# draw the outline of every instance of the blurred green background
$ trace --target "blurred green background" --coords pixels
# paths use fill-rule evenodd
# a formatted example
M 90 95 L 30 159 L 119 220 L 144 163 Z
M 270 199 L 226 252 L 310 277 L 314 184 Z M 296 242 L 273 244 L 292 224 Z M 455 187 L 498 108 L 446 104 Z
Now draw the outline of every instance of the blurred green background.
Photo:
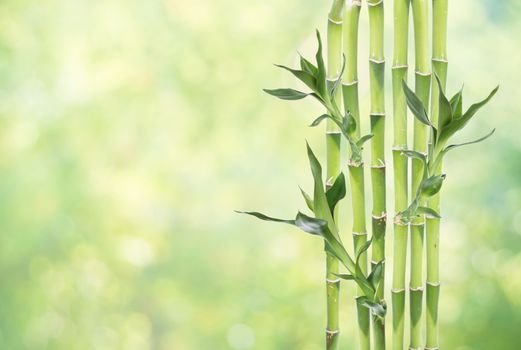
M 256 210 L 287 217 L 304 208 L 297 184 L 309 189 L 310 179 L 303 139 L 307 139 L 322 158 L 324 147 L 322 131 L 305 126 L 322 111 L 312 100 L 286 104 L 262 94 L 261 87 L 295 86 L 295 80 L 273 67 L 270 63 L 296 64 L 296 49 L 309 56 L 315 51 L 314 28 L 324 30 L 329 1 L 221 0 L 192 2 L 179 0 L 1 0 L 0 9 L 0 349 L 28 349 L 91 350 L 322 349 L 324 321 L 323 253 L 321 241 L 289 227 L 259 222 L 233 213 L 233 209 Z M 521 123 L 521 68 L 521 7 L 517 1 L 463 0 L 450 2 L 449 92 L 455 92 L 465 81 L 466 103 L 483 97 L 499 82 L 502 90 L 459 140 L 481 135 L 496 127 L 497 133 L 489 141 L 451 154 L 445 166 L 448 174 L 443 197 L 442 271 L 442 348 L 452 350 L 519 349 L 521 341 Z M 353 286 L 342 285 L 342 349 L 354 349 Z M 360 74 L 363 111 L 367 114 L 367 8 L 361 18 Z M 387 0 L 387 59 L 392 58 L 392 2 Z M 349 220 L 342 223 L 343 234 L 348 235 Z

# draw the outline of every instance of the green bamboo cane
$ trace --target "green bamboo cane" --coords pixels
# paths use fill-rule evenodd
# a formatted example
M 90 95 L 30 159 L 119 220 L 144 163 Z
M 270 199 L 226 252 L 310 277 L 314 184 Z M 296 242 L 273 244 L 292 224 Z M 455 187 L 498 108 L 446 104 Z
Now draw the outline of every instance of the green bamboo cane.
M 408 158 L 402 154 L 402 150 L 407 148 L 407 105 L 401 82 L 407 80 L 408 64 L 408 41 L 410 0 L 394 0 L 394 55 L 392 73 L 393 95 L 393 119 L 394 133 L 393 154 L 395 201 L 395 213 L 405 210 L 408 205 Z M 405 283 L 408 230 L 408 225 L 395 220 L 394 224 L 393 271 L 392 297 L 393 317 L 393 333 L 392 342 L 394 350 L 403 350 L 404 342 Z
M 344 28 L 343 32 L 344 44 L 343 48 L 346 61 L 346 66 L 343 78 L 343 92 L 344 108 L 346 113 L 350 112 L 356 120 L 357 127 L 355 131 L 356 140 L 361 136 L 360 125 L 359 100 L 358 89 L 358 39 L 359 19 L 361 7 L 361 2 L 356 0 L 347 0 L 344 15 Z M 357 251 L 367 242 L 367 232 L 366 225 L 365 202 L 364 164 L 360 162 L 355 162 L 349 161 L 349 169 L 352 197 L 353 219 L 352 235 L 355 251 Z M 357 309 L 359 341 L 359 350 L 370 350 L 370 323 L 369 310 L 365 307 L 357 303 Z M 367 255 L 365 252 L 360 259 L 360 264 L 363 272 L 367 274 Z M 357 296 L 363 295 L 361 289 L 357 287 Z
M 440 290 L 439 269 L 439 243 L 440 219 L 435 217 L 428 217 L 426 221 L 427 270 L 426 297 L 427 301 L 426 318 L 426 326 L 427 332 L 426 349 L 439 349 L 439 342 L 438 307 Z M 446 49 L 447 27 L 448 0 L 433 0 L 432 4 L 433 14 L 433 41 L 432 64 L 433 71 L 438 76 L 443 90 L 446 86 L 447 68 L 448 63 Z M 438 85 L 433 78 L 432 85 L 431 118 L 434 125 L 438 126 L 438 106 L 439 92 Z M 439 194 L 430 198 L 428 206 L 440 213 L 440 199 Z M 440 161 L 438 168 L 434 172 L 438 174 L 442 172 L 442 166 Z
M 410 346 L 411 350 L 421 349 L 423 345 L 421 321 L 423 312 L 422 299 L 423 301 L 423 273 L 422 269 L 424 237 L 425 219 L 421 217 L 414 220 L 411 224 L 411 269 L 410 292 L 410 307 L 411 323 Z M 416 93 L 426 108 L 428 108 L 430 93 L 430 61 L 428 51 L 428 4 L 427 0 L 412 0 L 412 5 L 414 25 L 415 51 L 415 63 L 416 67 L 415 76 L 415 87 Z M 414 121 L 414 131 L 413 150 L 426 154 L 427 148 L 427 127 L 416 119 Z M 417 159 L 412 159 L 412 184 L 411 193 L 416 193 L 422 179 L 423 171 L 423 165 L 421 161 Z
M 385 260 L 386 201 L 385 166 L 385 109 L 384 86 L 384 70 L 385 66 L 384 49 L 384 7 L 383 0 L 368 0 L 370 32 L 370 57 L 369 61 L 370 71 L 371 109 L 370 115 L 371 123 L 371 131 L 374 136 L 372 142 L 372 152 L 371 167 L 373 200 L 372 221 L 372 233 L 373 237 L 372 252 L 372 268 L 378 263 Z M 385 321 L 373 318 L 374 346 L 375 350 L 385 349 Z M 385 273 L 382 273 L 377 295 L 381 301 L 384 297 L 384 279 Z
M 337 350 L 339 346 L 339 296 L 340 280 L 337 276 L 339 269 L 339 264 L 337 259 L 327 252 L 326 265 L 327 314 L 326 337 L 326 349 L 331 350 Z M 342 65 L 342 19 L 343 14 L 344 0 L 333 0 L 332 6 L 328 16 L 327 36 L 328 64 L 327 73 L 328 77 L 328 81 L 334 81 L 340 73 Z M 327 185 L 333 184 L 340 171 L 340 155 L 341 133 L 335 124 L 328 120 L 326 131 L 327 173 Z M 340 88 L 334 99 L 341 101 Z

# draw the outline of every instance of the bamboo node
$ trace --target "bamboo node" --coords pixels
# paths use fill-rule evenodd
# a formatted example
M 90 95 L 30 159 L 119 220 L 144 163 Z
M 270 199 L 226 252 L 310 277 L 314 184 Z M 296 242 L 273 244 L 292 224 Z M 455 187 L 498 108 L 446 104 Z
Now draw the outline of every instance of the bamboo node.
M 412 287 L 412 286 L 408 289 L 412 292 L 419 292 L 419 291 L 423 292 L 424 291 L 424 287 L 422 286 L 416 287 Z
M 425 350 L 439 350 L 439 347 L 429 348 L 431 347 L 426 347 Z
M 328 130 L 327 132 L 326 130 L 326 135 L 340 135 L 341 133 L 340 131 L 336 130 Z
M 439 282 L 427 282 L 427 285 L 433 287 L 440 287 L 441 285 L 441 283 Z
M 338 328 L 337 330 L 330 330 L 326 328 L 326 333 L 330 335 L 338 334 L 339 332 Z
M 353 230 L 352 235 L 357 236 L 365 236 L 369 233 L 365 232 L 354 232 Z
M 350 167 L 355 167 L 357 168 L 363 166 L 363 162 L 359 161 L 355 161 L 351 159 L 350 158 L 347 162 L 347 165 Z
M 426 76 L 427 77 L 431 76 L 431 72 L 422 72 L 417 70 L 416 69 L 415 74 L 422 76 Z
M 360 0 L 350 0 L 352 1 L 348 1 L 347 5 L 350 6 L 357 6 L 361 7 L 362 5 Z
M 351 86 L 356 85 L 358 84 L 358 80 L 354 80 L 350 82 L 342 82 L 342 85 L 345 86 Z
M 437 58 L 433 57 L 432 60 L 433 61 L 435 62 L 448 63 L 448 60 L 444 58 Z
M 379 215 L 372 214 L 372 218 L 375 220 L 385 220 L 387 217 L 387 213 L 385 212 L 381 212 L 383 213 L 379 213 L 381 214 Z
M 397 65 L 393 65 L 392 69 L 401 69 L 410 67 L 407 65 L 409 64 L 395 64 Z
M 398 289 L 394 289 L 394 287 L 391 291 L 391 293 L 399 294 L 400 293 L 404 293 L 406 291 L 405 288 Z
M 335 284 L 340 282 L 340 278 L 334 279 L 330 279 L 326 278 L 326 283 Z
M 377 6 L 381 4 L 383 4 L 383 0 L 380 0 L 380 1 L 373 3 L 369 1 L 368 2 L 368 6 L 373 7 Z
M 373 117 L 384 117 L 386 116 L 385 112 L 371 112 L 370 115 L 371 117 L 375 116 Z
M 374 265 L 376 265 L 381 262 L 383 264 L 385 264 L 385 259 L 383 259 L 379 261 L 371 260 L 371 264 Z
M 343 24 L 343 21 L 342 20 L 338 21 L 333 19 L 330 17 L 328 17 L 328 21 L 334 24 L 341 25 Z
M 369 61 L 376 64 L 383 64 L 385 63 L 385 59 L 383 59 L 371 58 L 373 57 L 369 58 Z

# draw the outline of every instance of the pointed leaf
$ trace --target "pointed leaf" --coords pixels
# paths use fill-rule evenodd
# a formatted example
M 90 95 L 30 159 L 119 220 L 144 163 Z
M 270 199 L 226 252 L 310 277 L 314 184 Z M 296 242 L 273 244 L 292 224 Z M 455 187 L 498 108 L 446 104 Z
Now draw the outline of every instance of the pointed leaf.
M 314 205 L 313 200 L 303 189 L 299 187 L 303 197 L 304 197 L 304 199 L 308 208 L 313 212 L 314 212 Z
M 326 192 L 326 196 L 327 200 L 331 213 L 334 213 L 334 210 L 338 202 L 346 196 L 346 186 L 345 177 L 342 172 L 336 177 L 335 181 L 331 187 Z
M 363 148 L 363 146 L 368 140 L 372 139 L 374 135 L 372 134 L 368 134 L 363 136 L 356 142 L 356 144 L 359 148 Z
M 323 120 L 330 118 L 332 118 L 331 116 L 327 114 L 323 114 L 315 119 L 310 125 L 310 127 L 315 127 L 319 125 Z
M 419 206 L 416 211 L 418 215 L 424 215 L 428 218 L 441 218 L 440 214 L 435 210 L 431 208 L 427 207 Z
M 453 144 L 446 147 L 443 151 L 444 154 L 453 149 L 456 148 L 464 146 L 478 143 L 483 141 L 493 135 L 496 129 L 494 129 L 486 135 L 478 139 L 471 141 L 459 144 Z
M 284 223 L 293 225 L 295 224 L 295 220 L 289 220 L 273 218 L 258 212 L 256 212 L 234 211 L 241 214 L 251 215 L 261 220 L 267 221 Z
M 300 59 L 300 66 L 302 70 L 307 72 L 313 76 L 316 77 L 318 72 L 318 68 L 305 58 L 301 55 L 299 53 Z
M 442 186 L 445 176 L 444 174 L 440 175 L 436 175 L 422 181 L 421 186 L 421 195 L 425 197 L 430 197 L 434 195 L 439 192 Z
M 334 97 L 337 90 L 341 83 L 343 74 L 345 69 L 346 63 L 346 58 L 344 53 L 342 56 L 342 65 L 341 70 L 338 76 L 332 83 L 328 90 L 332 100 L 334 100 Z
M 368 308 L 371 312 L 371 314 L 381 320 L 383 320 L 386 314 L 386 307 L 383 305 L 372 301 L 368 298 L 365 296 L 360 297 L 356 298 L 357 303 L 362 306 Z
M 406 101 L 408 106 L 411 111 L 419 121 L 428 126 L 433 126 L 428 118 L 427 113 L 425 107 L 422 102 L 419 98 L 407 85 L 405 81 L 402 82 L 403 89 L 406 97 Z
M 316 235 L 324 236 L 325 230 L 327 230 L 327 221 L 310 217 L 298 211 L 295 221 L 295 225 L 305 232 Z
M 264 89 L 262 90 L 269 94 L 283 100 L 299 100 L 304 98 L 308 96 L 309 95 L 308 93 L 304 93 L 300 91 L 289 88 L 284 88 L 280 89 Z
M 435 73 L 436 80 L 438 85 L 439 97 L 439 123 L 438 121 L 439 129 L 441 130 L 452 121 L 453 117 L 451 105 L 444 93 L 442 85 L 438 76 Z
M 316 90 L 317 86 L 317 82 L 315 77 L 309 73 L 305 71 L 301 70 L 296 70 L 282 65 L 276 64 L 274 65 L 290 72 L 298 79 L 314 91 Z
M 463 98 L 462 94 L 463 90 L 463 86 L 458 93 L 457 93 L 451 98 L 450 103 L 453 116 L 454 119 L 459 119 L 462 115 L 462 106 Z
M 471 119 L 475 115 L 479 109 L 485 105 L 496 93 L 499 87 L 496 87 L 485 99 L 479 102 L 474 104 L 459 118 L 455 119 L 440 132 L 438 146 L 443 147 L 446 143 L 455 133 L 463 128 Z
M 420 160 L 425 164 L 423 165 L 427 164 L 427 159 L 426 155 L 420 152 L 413 150 L 408 150 L 404 149 L 400 152 L 404 155 L 410 158 L 415 158 Z
M 381 281 L 381 279 L 383 272 L 383 261 L 381 261 L 377 263 L 377 264 L 371 272 L 367 278 L 375 290 L 377 290 Z
M 353 275 L 347 274 L 333 274 L 336 276 L 341 279 L 348 280 L 355 280 L 355 277 Z
M 320 33 L 317 29 L 316 33 L 318 44 L 318 48 L 316 54 L 317 68 L 318 70 L 316 75 L 317 83 L 317 92 L 323 97 L 327 96 L 326 75 L 326 70 L 323 57 L 322 50 L 322 42 Z

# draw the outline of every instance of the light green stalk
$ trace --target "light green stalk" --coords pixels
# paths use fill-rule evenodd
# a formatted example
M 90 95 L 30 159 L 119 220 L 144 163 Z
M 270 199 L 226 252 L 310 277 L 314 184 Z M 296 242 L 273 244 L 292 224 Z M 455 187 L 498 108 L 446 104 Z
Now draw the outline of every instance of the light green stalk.
M 326 349 L 331 350 L 337 350 L 339 346 L 339 295 L 340 281 L 336 274 L 339 272 L 338 260 L 327 252 L 326 266 L 327 310 L 326 343 Z M 333 81 L 338 77 L 341 71 L 342 61 L 342 21 L 344 2 L 343 0 L 333 0 L 332 6 L 328 18 L 327 44 L 328 56 L 328 80 Z M 327 174 L 327 183 L 332 184 L 340 172 L 340 152 L 341 134 L 337 127 L 330 121 L 328 121 L 326 132 Z M 335 97 L 338 102 L 341 102 L 340 88 L 338 93 Z
M 401 82 L 407 80 L 408 62 L 408 40 L 410 0 L 394 0 L 394 55 L 392 72 L 393 94 L 393 114 L 394 130 L 393 153 L 395 200 L 395 213 L 405 210 L 408 205 L 408 158 L 402 154 L 402 150 L 407 148 L 407 105 Z M 393 269 L 392 300 L 393 330 L 392 345 L 393 350 L 403 350 L 404 342 L 405 285 L 408 230 L 409 226 L 395 220 L 394 226 Z
M 432 218 L 428 217 L 426 221 L 427 271 L 427 286 L 426 295 L 427 303 L 426 320 L 427 332 L 426 349 L 439 349 L 439 342 L 438 307 L 440 290 L 439 269 L 439 238 L 440 222 L 439 218 Z M 446 49 L 448 0 L 433 0 L 433 40 L 432 67 L 434 72 L 440 80 L 442 88 L 445 89 L 448 63 Z M 431 119 L 434 125 L 438 125 L 438 108 L 439 90 L 436 82 L 433 78 L 432 85 Z M 440 198 L 438 193 L 429 200 L 428 206 L 440 213 Z M 437 170 L 436 168 L 434 173 L 439 174 L 442 170 L 441 161 Z
M 384 70 L 385 66 L 384 49 L 384 8 L 382 0 L 368 0 L 370 31 L 370 74 L 371 108 L 370 116 L 371 122 L 371 131 L 374 136 L 372 140 L 372 155 L 371 166 L 373 201 L 372 220 L 372 264 L 373 268 L 378 263 L 385 260 L 385 251 L 386 209 L 385 157 L 384 147 L 385 143 L 385 110 L 384 87 Z M 385 349 L 385 321 L 373 318 L 374 346 L 375 350 Z M 381 278 L 377 292 L 377 296 L 380 300 L 384 299 L 384 272 Z
M 360 1 L 347 0 L 344 14 L 343 47 L 346 60 L 346 66 L 343 78 L 343 97 L 345 113 L 351 112 L 356 121 L 357 127 L 355 131 L 355 138 L 357 139 L 361 136 L 360 125 L 359 100 L 358 89 L 358 38 L 359 20 L 361 5 Z M 362 163 L 349 162 L 349 171 L 352 196 L 353 218 L 352 237 L 353 235 L 354 250 L 357 251 L 366 243 L 367 237 L 365 203 L 364 164 Z M 365 307 L 357 303 L 357 309 L 359 341 L 359 350 L 370 350 L 370 323 L 369 310 Z M 367 255 L 365 252 L 360 259 L 361 270 L 367 275 Z M 357 292 L 357 296 L 363 295 L 363 292 L 358 287 Z
M 425 218 L 414 219 L 411 225 L 411 269 L 410 292 L 410 305 L 411 323 L 410 346 L 412 350 L 420 349 L 423 347 L 421 322 L 423 310 L 422 304 L 423 296 L 423 256 L 424 234 Z M 415 87 L 416 93 L 426 108 L 428 108 L 430 91 L 430 63 L 428 45 L 428 4 L 427 0 L 412 0 L 412 5 L 414 25 L 415 51 L 415 63 L 416 67 L 415 78 Z M 414 121 L 414 140 L 413 149 L 419 152 L 426 153 L 427 149 L 427 127 L 416 119 Z M 412 159 L 412 182 L 411 193 L 415 194 L 421 182 L 423 173 L 423 166 L 421 161 L 417 159 Z

